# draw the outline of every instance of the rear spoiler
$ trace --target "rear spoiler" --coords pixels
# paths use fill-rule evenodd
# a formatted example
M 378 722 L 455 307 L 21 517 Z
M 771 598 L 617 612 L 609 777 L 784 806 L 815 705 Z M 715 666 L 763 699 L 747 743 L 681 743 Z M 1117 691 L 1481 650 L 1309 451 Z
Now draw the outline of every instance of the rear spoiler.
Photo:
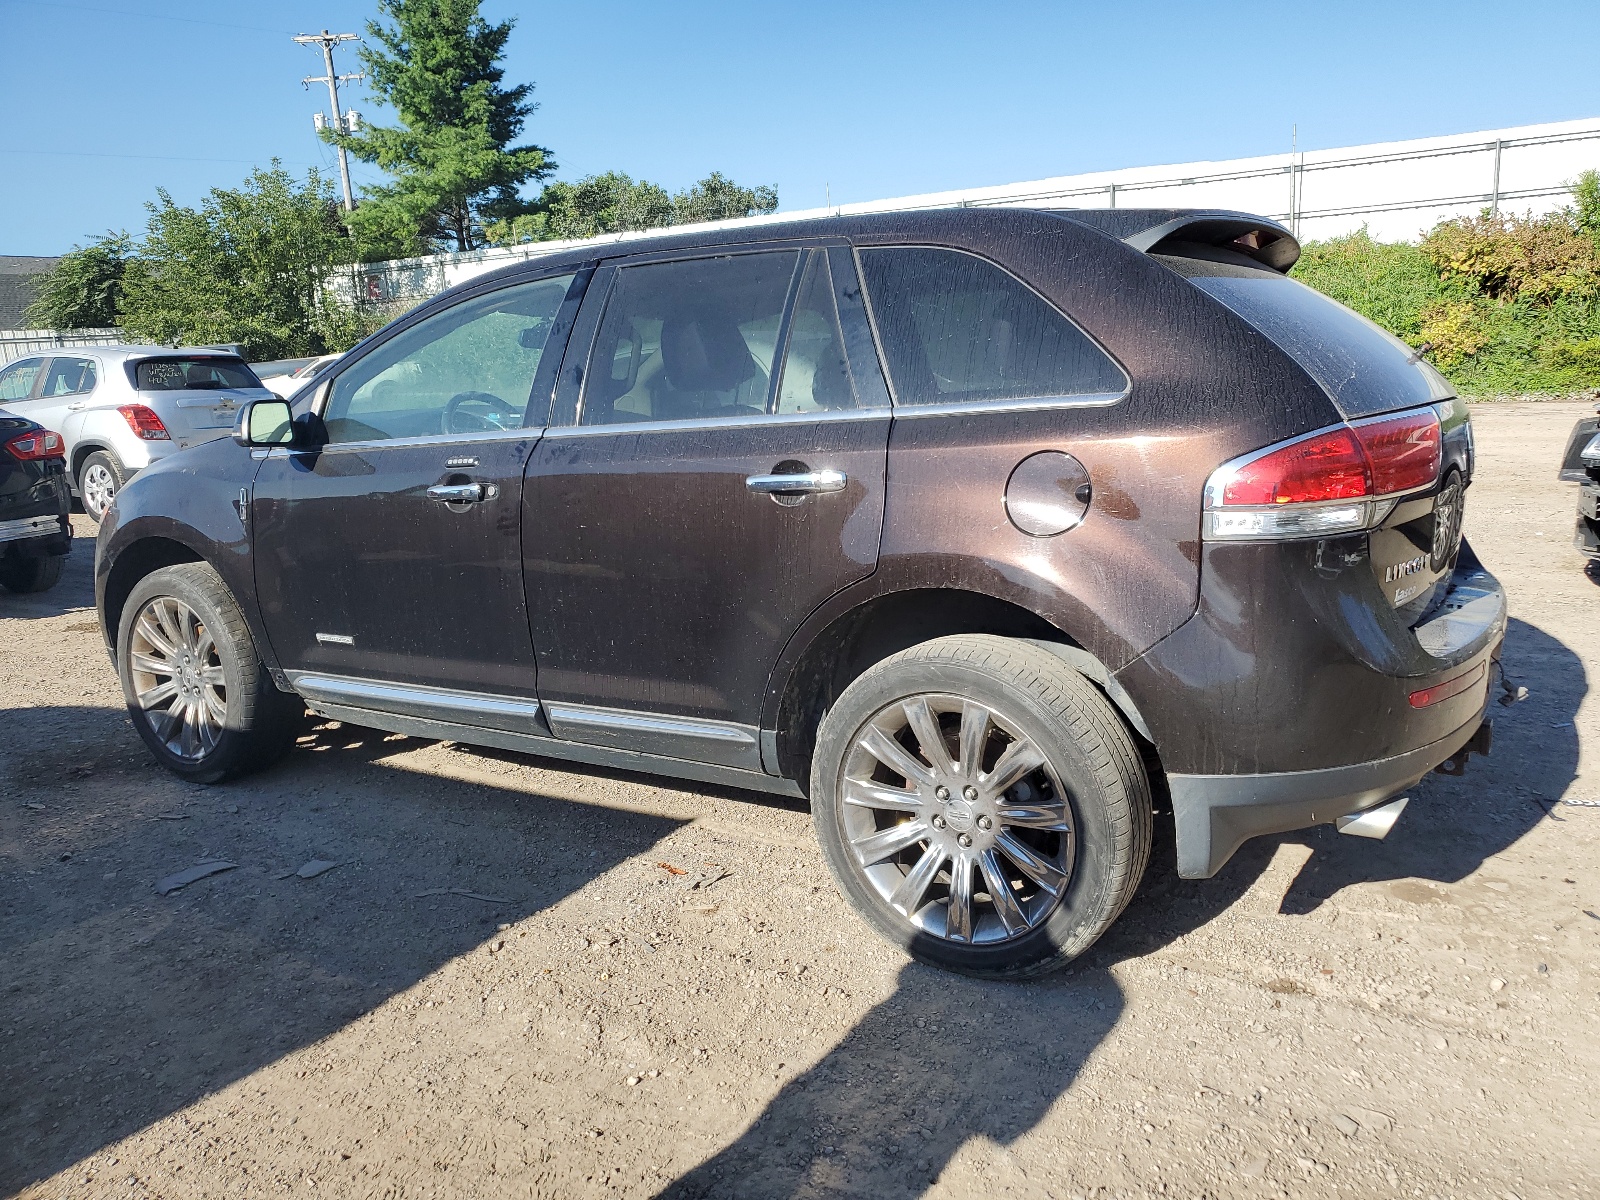
M 1279 273 L 1287 273 L 1298 260 L 1302 248 L 1288 228 L 1268 218 L 1230 210 L 1117 209 L 1083 209 L 1061 214 L 1072 220 L 1092 226 L 1144 253 L 1193 257 L 1218 252 L 1240 254 Z

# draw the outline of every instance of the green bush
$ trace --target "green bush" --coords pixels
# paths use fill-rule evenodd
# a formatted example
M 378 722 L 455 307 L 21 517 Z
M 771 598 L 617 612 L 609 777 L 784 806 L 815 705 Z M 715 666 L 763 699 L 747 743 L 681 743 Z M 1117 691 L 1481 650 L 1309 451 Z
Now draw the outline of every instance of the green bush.
M 1292 275 L 1363 314 L 1412 345 L 1431 344 L 1430 357 L 1465 396 L 1531 392 L 1560 393 L 1600 387 L 1600 175 L 1587 171 L 1573 187 L 1575 206 L 1536 218 L 1487 213 L 1440 223 L 1418 244 L 1376 242 L 1364 231 L 1307 245 Z

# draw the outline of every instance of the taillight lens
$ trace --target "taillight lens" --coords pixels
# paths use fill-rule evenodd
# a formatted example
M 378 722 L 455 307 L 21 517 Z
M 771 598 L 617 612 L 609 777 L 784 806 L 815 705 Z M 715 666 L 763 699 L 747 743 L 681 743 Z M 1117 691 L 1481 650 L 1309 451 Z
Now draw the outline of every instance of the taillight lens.
M 1438 479 L 1442 454 L 1440 421 L 1432 408 L 1392 417 L 1378 418 L 1354 423 L 1352 427 L 1372 467 L 1374 495 L 1387 496 L 1431 486 Z
M 1436 412 L 1430 408 L 1333 427 L 1239 458 L 1219 468 L 1207 482 L 1205 536 L 1225 540 L 1274 540 L 1326 536 L 1368 528 L 1382 519 L 1393 508 L 1392 496 L 1432 486 L 1437 480 L 1442 456 L 1440 423 Z
M 117 411 L 122 415 L 135 435 L 145 440 L 170 440 L 170 434 L 157 414 L 147 406 L 140 404 L 120 405 Z
M 15 437 L 6 443 L 6 448 L 14 458 L 24 461 L 32 461 L 65 457 L 64 442 L 60 434 L 50 431 L 41 430 Z

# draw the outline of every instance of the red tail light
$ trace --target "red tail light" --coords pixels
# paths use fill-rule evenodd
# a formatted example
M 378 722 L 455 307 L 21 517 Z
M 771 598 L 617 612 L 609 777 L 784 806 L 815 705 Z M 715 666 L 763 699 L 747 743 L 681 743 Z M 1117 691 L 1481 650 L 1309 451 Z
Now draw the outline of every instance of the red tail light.
M 31 461 L 65 457 L 64 444 L 61 434 L 50 431 L 41 430 L 16 437 L 4 444 L 12 456 L 23 461 Z
M 1429 408 L 1337 426 L 1269 448 L 1227 463 L 1213 474 L 1206 487 L 1207 537 L 1250 540 L 1321 536 L 1364 529 L 1380 518 L 1380 499 L 1431 486 L 1438 478 L 1442 454 L 1440 422 L 1434 409 Z
M 1441 426 L 1437 415 L 1432 408 L 1393 417 L 1379 418 L 1355 423 L 1352 427 L 1372 467 L 1374 495 L 1385 496 L 1430 486 L 1437 480 L 1441 464 Z
M 170 434 L 157 414 L 147 406 L 139 404 L 120 405 L 117 411 L 122 415 L 134 433 L 143 440 L 170 440 Z
M 1484 664 L 1480 663 L 1466 672 L 1434 686 L 1410 693 L 1409 702 L 1412 707 L 1418 709 L 1425 708 L 1462 693 L 1472 688 L 1482 680 L 1486 669 Z

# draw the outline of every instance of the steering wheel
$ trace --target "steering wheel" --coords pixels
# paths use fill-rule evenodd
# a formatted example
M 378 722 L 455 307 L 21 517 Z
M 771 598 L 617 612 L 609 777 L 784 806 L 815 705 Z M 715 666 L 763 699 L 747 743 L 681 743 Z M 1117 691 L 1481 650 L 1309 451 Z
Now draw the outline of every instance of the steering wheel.
M 480 391 L 467 391 L 452 396 L 441 412 L 441 433 L 458 433 L 488 431 L 499 431 L 509 427 L 490 420 L 486 417 L 475 413 L 459 411 L 463 404 L 472 403 L 485 405 L 509 416 L 517 416 L 518 410 L 512 404 L 493 394 Z

